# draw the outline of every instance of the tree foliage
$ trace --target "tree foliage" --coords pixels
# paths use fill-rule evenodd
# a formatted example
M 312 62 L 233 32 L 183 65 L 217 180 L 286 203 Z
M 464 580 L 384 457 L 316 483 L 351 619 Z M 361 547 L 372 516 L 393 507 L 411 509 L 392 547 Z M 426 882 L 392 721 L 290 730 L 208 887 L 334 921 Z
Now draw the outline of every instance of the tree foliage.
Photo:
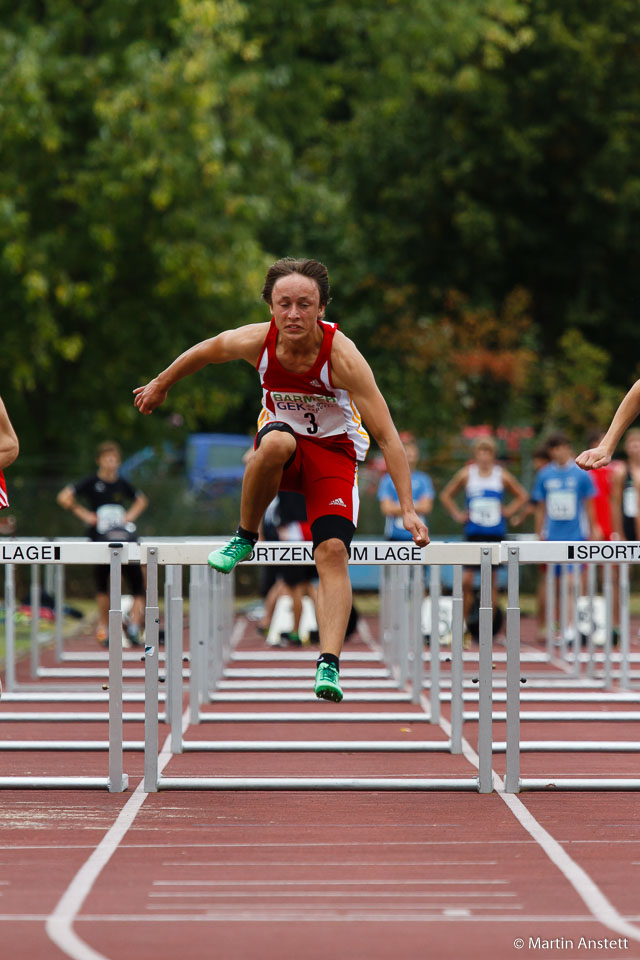
M 531 424 L 540 429 L 559 421 L 580 430 L 603 417 L 636 372 L 640 182 L 639 8 L 635 0 L 455 0 L 307 0 L 253 0 L 23 0 L 17 5 L 0 0 L 1 131 L 0 136 L 0 278 L 4 295 L 0 387 L 22 437 L 23 460 L 32 455 L 51 471 L 58 457 L 80 456 L 107 434 L 140 446 L 165 432 L 167 417 L 139 418 L 130 403 L 131 391 L 192 343 L 229 326 L 265 318 L 259 295 L 265 267 L 284 254 L 316 256 L 329 264 L 334 290 L 331 315 L 368 355 L 397 419 L 441 446 L 466 423 Z M 169 409 L 184 416 L 187 429 L 249 429 L 257 403 L 256 374 L 241 364 L 204 372 L 172 391 Z

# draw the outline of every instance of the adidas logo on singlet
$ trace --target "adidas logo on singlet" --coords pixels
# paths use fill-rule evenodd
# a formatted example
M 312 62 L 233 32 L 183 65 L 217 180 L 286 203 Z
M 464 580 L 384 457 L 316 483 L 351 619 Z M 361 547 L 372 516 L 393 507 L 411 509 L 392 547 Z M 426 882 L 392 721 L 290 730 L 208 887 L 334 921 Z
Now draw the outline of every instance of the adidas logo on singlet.
M 339 497 L 331 501 L 329 505 L 338 505 L 346 509 L 346 505 L 342 498 Z
M 310 381 L 310 383 L 311 385 L 317 387 L 322 387 L 322 383 L 317 380 L 318 379 L 314 379 Z

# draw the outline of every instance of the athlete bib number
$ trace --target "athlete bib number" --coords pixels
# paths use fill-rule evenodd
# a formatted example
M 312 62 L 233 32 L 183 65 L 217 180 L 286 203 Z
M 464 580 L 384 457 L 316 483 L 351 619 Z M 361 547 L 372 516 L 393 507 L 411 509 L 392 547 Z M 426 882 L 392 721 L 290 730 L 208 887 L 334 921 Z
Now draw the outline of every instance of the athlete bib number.
M 638 514 L 638 496 L 635 486 L 627 486 L 623 492 L 623 515 L 630 518 L 636 518 Z
M 102 535 L 113 528 L 122 526 L 126 512 L 123 506 L 116 504 L 106 504 L 99 507 L 96 512 L 97 518 L 96 526 L 98 533 Z
M 469 519 L 471 523 L 477 526 L 489 528 L 499 526 L 502 518 L 501 503 L 497 498 L 489 497 L 476 497 L 470 500 L 469 507 Z
M 572 490 L 554 490 L 549 493 L 547 501 L 547 512 L 550 519 L 557 521 L 571 521 L 575 519 L 577 515 L 577 499 L 576 492 Z

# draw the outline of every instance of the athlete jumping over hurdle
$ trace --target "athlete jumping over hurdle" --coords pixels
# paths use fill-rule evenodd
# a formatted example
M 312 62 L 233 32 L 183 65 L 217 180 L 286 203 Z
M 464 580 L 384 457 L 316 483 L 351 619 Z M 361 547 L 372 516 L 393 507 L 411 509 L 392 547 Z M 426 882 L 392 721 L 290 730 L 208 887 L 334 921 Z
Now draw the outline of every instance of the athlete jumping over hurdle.
M 371 369 L 352 341 L 323 317 L 330 299 L 327 268 L 316 260 L 285 258 L 274 263 L 267 273 L 261 296 L 271 310 L 271 320 L 229 330 L 191 347 L 154 379 L 133 391 L 138 411 L 148 415 L 165 400 L 168 390 L 178 381 L 210 364 L 242 359 L 258 369 L 262 385 L 262 405 L 253 454 L 247 464 L 242 487 L 240 522 L 236 534 L 223 548 L 209 555 L 209 565 L 226 574 L 253 551 L 263 513 L 279 489 L 300 491 L 305 496 L 319 581 L 317 612 L 321 650 L 317 666 L 314 694 L 319 698 L 339 702 L 343 697 L 339 679 L 339 659 L 351 608 L 351 586 L 348 570 L 348 552 L 357 524 L 359 502 L 357 482 L 358 461 L 364 459 L 370 442 L 362 417 L 378 443 L 403 509 L 403 524 L 419 547 L 429 543 L 428 529 L 416 513 L 412 498 L 410 471 L 404 449 Z

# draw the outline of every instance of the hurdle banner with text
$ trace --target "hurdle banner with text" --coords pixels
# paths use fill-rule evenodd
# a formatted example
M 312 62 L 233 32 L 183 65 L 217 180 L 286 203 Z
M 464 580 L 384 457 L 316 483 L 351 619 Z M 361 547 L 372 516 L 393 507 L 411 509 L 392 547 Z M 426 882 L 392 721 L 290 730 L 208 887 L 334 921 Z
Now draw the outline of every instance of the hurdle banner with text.
M 567 547 L 567 559 L 589 561 L 593 562 L 618 561 L 622 563 L 640 560 L 640 543 L 634 542 L 593 542 L 574 543 Z

